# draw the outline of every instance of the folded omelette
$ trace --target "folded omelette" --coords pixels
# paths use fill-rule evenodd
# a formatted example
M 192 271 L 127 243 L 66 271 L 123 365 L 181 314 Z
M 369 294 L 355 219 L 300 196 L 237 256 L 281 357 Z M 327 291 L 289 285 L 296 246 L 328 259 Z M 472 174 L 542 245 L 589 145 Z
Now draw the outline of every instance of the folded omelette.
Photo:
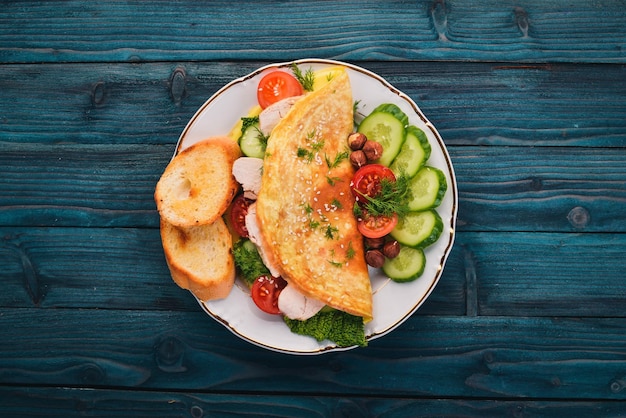
M 372 317 L 372 292 L 367 266 L 364 257 L 362 236 L 358 231 L 353 212 L 354 199 L 351 193 L 350 182 L 354 171 L 349 161 L 347 138 L 353 129 L 353 101 L 349 77 L 344 68 L 334 72 L 332 80 L 320 89 L 308 94 L 298 101 L 272 131 L 267 144 L 261 187 L 257 202 L 257 215 L 263 239 L 283 277 L 305 295 L 321 301 L 332 307 L 363 318 L 368 322 Z

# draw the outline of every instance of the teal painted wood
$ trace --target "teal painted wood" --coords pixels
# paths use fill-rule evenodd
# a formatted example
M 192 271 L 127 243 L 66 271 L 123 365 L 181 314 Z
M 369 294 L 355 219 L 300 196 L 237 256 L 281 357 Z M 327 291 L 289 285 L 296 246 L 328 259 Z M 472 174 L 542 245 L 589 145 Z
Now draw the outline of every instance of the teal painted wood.
M 476 276 L 477 315 L 563 316 L 570 317 L 602 316 L 607 317 L 624 316 L 624 306 L 626 302 L 626 286 L 624 279 L 626 264 L 624 260 L 626 235 L 622 233 L 590 234 L 575 234 L 538 233 L 508 234 L 480 233 L 476 234 L 459 234 L 458 243 L 466 253 L 466 268 Z
M 358 64 L 379 74 L 412 98 L 435 125 L 448 145 L 626 147 L 626 67 L 619 65 L 526 65 L 498 63 L 394 62 L 363 62 Z M 224 63 L 206 62 L 198 63 L 173 63 L 127 64 L 0 65 L 0 108 L 4 109 L 0 123 L 0 142 L 22 143 L 135 144 L 174 144 L 188 121 L 202 104 L 221 87 L 233 79 L 247 74 L 263 64 L 259 62 Z
M 347 2 L 288 2 L 265 1 L 229 2 L 163 1 L 128 3 L 113 1 L 83 2 L 79 1 L 63 2 L 4 1 L 0 11 L 0 20 L 6 23 L 0 29 L 0 62 L 59 62 L 199 60 L 285 60 L 310 56 L 356 60 L 471 60 L 537 62 L 626 62 L 626 14 L 620 2 L 590 3 L 584 0 L 549 2 L 535 0 L 474 2 L 466 0 L 408 2 L 404 1 L 385 2 L 360 0 Z
M 127 416 L 132 409 L 132 417 L 177 416 L 206 417 L 217 418 L 239 416 L 249 416 L 251 412 L 267 417 L 297 417 L 301 418 L 338 417 L 364 417 L 401 418 L 418 416 L 422 418 L 448 416 L 462 417 L 473 416 L 500 418 L 504 416 L 557 417 L 586 418 L 590 416 L 603 417 L 619 417 L 626 407 L 622 401 L 603 401 L 497 400 L 387 398 L 346 396 L 339 397 L 327 396 L 323 397 L 311 396 L 294 397 L 287 394 L 240 395 L 193 392 L 186 393 L 158 391 L 127 391 L 99 389 L 16 387 L 0 389 L 0 413 L 14 418 L 39 416 L 42 410 L 35 405 L 46 404 L 46 418 L 61 418 L 81 414 L 97 417 Z
M 626 289 L 622 276 L 626 268 L 626 234 L 559 233 L 460 233 L 439 284 L 425 305 L 417 313 L 421 315 L 469 315 L 625 317 Z M 3 267 L 0 278 L 4 292 L 0 293 L 0 306 L 18 308 L 32 307 L 55 308 L 59 307 L 200 311 L 199 307 L 187 292 L 177 287 L 171 279 L 163 257 L 158 229 L 62 228 L 0 228 L 0 263 Z
M 55 309 L 0 309 L 0 326 L 4 337 L 0 349 L 0 376 L 4 387 L 25 385 L 63 387 L 156 389 L 160 391 L 196 391 L 216 393 L 281 394 L 292 396 L 331 396 L 352 395 L 382 397 L 503 399 L 518 397 L 567 400 L 626 400 L 625 381 L 626 320 L 622 318 L 547 318 L 414 316 L 392 333 L 362 349 L 319 356 L 290 356 L 258 348 L 241 340 L 200 312 L 166 312 L 119 310 L 81 310 Z
M 625 232 L 626 224 L 626 165 L 626 148 L 612 148 L 522 147 L 512 148 L 491 146 L 493 147 L 449 147 L 458 183 L 459 193 L 458 229 L 464 231 L 518 231 Z
M 626 232 L 626 208 L 623 203 L 626 198 L 626 148 L 540 147 L 464 147 L 450 146 L 449 150 L 456 174 L 459 192 L 458 231 Z M 155 185 L 172 156 L 174 145 L 130 145 L 24 144 L 4 143 L 0 153 L 0 226 L 158 227 L 158 217 L 153 197 Z
M 0 278 L 0 416 L 128 415 L 129 408 L 137 415 L 230 416 L 250 411 L 285 416 L 564 416 L 621 416 L 626 408 L 626 323 L 625 319 L 626 187 L 626 12 L 619 2 L 488 1 L 478 5 L 467 0 L 395 2 L 122 2 L 0 1 Z M 190 294 L 174 285 L 163 259 L 152 192 L 184 126 L 201 104 L 224 84 L 268 62 L 308 57 L 348 59 L 378 73 L 413 98 L 437 127 L 449 149 L 457 173 L 460 206 L 457 239 L 440 282 L 424 306 L 396 330 L 364 349 L 315 357 L 293 357 L 270 352 L 243 342 L 202 312 Z
M 169 310 L 200 311 L 200 307 L 187 291 L 182 290 L 172 281 L 164 259 L 158 229 L 116 228 L 55 228 L 0 228 L 0 284 L 4 290 L 0 295 L 0 307 L 22 308 L 26 307 L 55 308 L 68 307 L 75 308 L 147 310 Z M 455 249 L 446 276 L 420 311 L 421 314 L 463 315 L 465 311 L 465 276 L 462 256 Z
M 154 197 L 156 183 L 172 156 L 174 146 L 108 145 L 50 145 L 30 144 L 16 147 L 12 144 L 5 144 L 0 154 L 0 224 L 16 224 L 36 226 L 86 226 L 115 227 L 136 226 L 157 228 L 159 223 Z

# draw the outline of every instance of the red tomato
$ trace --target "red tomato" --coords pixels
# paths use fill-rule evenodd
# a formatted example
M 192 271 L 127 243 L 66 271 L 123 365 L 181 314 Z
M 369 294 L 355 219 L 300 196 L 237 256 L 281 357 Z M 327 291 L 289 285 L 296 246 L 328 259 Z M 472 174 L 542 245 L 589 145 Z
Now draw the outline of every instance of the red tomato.
M 280 277 L 275 277 L 264 275 L 257 278 L 254 282 L 251 289 L 251 295 L 254 302 L 262 311 L 271 314 L 280 314 L 278 306 L 278 296 L 287 284 L 285 280 Z
M 398 220 L 397 214 L 394 214 L 390 217 L 379 215 L 381 216 L 371 216 L 365 212 L 364 215 L 357 220 L 357 226 L 360 233 L 367 238 L 380 238 L 389 234 L 397 224 Z
M 239 196 L 235 198 L 231 205 L 230 216 L 231 225 L 237 234 L 244 238 L 248 237 L 248 231 L 245 222 L 245 217 L 248 212 L 249 203 L 247 199 L 245 199 L 243 195 L 239 195 Z
M 257 91 L 257 97 L 259 105 L 264 109 L 270 105 L 288 97 L 298 96 L 303 94 L 303 88 L 297 79 L 286 71 L 276 70 L 267 74 L 260 80 Z
M 368 164 L 358 169 L 354 175 L 351 183 L 352 189 L 357 201 L 364 200 L 363 196 L 375 197 L 381 192 L 381 180 L 385 178 L 395 182 L 396 178 L 392 170 L 387 167 L 380 164 Z

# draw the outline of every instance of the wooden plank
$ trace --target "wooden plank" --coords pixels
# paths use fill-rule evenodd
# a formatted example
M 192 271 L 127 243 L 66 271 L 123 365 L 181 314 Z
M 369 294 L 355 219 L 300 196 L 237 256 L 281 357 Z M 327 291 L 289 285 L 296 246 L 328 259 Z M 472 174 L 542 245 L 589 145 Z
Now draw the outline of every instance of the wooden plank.
M 435 125 L 448 145 L 460 145 L 626 147 L 626 67 L 615 65 L 507 65 L 500 63 L 392 62 L 362 62 L 362 66 L 379 74 L 412 98 Z M 0 142 L 42 143 L 115 144 L 174 144 L 188 121 L 202 104 L 221 87 L 233 79 L 247 74 L 264 63 L 258 62 L 224 63 L 182 63 L 123 64 L 0 65 L 0 106 L 3 110 Z M 182 86 L 171 81 L 175 78 L 184 81 Z
M 626 270 L 626 234 L 488 233 L 458 232 L 455 245 L 439 284 L 419 314 L 462 315 L 469 311 L 480 315 L 625 317 L 623 307 L 626 302 L 622 273 Z M 200 310 L 191 296 L 173 283 L 164 261 L 158 230 L 125 228 L 1 228 L 0 265 L 5 266 L 0 275 L 5 291 L 0 294 L 0 307 L 80 308 Z M 466 290 L 476 286 L 475 295 L 471 291 L 466 302 Z
M 0 272 L 0 278 L 4 291 L 0 293 L 0 306 L 17 308 L 28 307 L 55 308 L 64 307 L 83 308 L 173 310 L 200 311 L 200 307 L 188 292 L 181 289 L 172 281 L 164 259 L 158 229 L 112 228 L 0 228 L 0 265 L 4 267 Z M 435 314 L 456 315 L 465 313 L 465 299 L 464 292 L 465 280 L 462 258 L 456 257 L 456 261 L 450 261 L 450 270 L 424 306 L 419 310 L 423 314 Z
M 521 231 L 624 232 L 626 225 L 626 148 L 552 148 L 454 147 L 449 148 L 458 183 L 459 193 L 459 207 L 458 222 L 460 230 L 497 231 Z
M 0 350 L 0 381 L 4 387 L 24 385 L 93 388 L 135 388 L 222 393 L 274 394 L 332 396 L 352 395 L 384 397 L 473 398 L 507 399 L 511 397 L 569 400 L 624 400 L 626 325 L 625 318 L 546 318 L 413 316 L 395 331 L 371 343 L 367 348 L 318 356 L 292 356 L 264 350 L 241 340 L 200 312 L 165 312 L 120 310 L 34 309 L 0 309 L 0 329 L 4 330 Z
M 55 226 L 59 225 L 82 226 L 141 226 L 158 227 L 158 216 L 153 196 L 156 183 L 172 156 L 173 147 L 130 145 L 63 145 L 29 144 L 23 145 L 5 144 L 0 153 L 0 224 Z
M 543 2 L 538 0 L 473 2 L 465 0 L 407 2 L 403 1 L 384 2 L 366 0 L 343 2 L 295 2 L 286 7 L 282 2 L 212 2 L 209 6 L 192 1 L 126 3 L 109 0 L 96 2 L 34 1 L 5 2 L 0 12 L 0 20 L 8 23 L 0 27 L 0 59 L 4 62 L 60 62 L 198 60 L 264 60 L 281 61 L 310 55 L 355 60 L 498 60 L 523 62 L 538 61 L 605 62 L 624 63 L 625 27 L 626 15 L 621 4 L 615 2 L 593 3 L 582 0 L 563 2 Z
M 569 401 L 531 400 L 498 400 L 395 398 L 344 396 L 340 397 L 326 396 L 298 396 L 265 394 L 261 395 L 247 395 L 193 392 L 186 393 L 159 391 L 126 391 L 102 389 L 20 387 L 0 387 L 0 412 L 3 416 L 24 417 L 44 416 L 48 418 L 64 418 L 78 414 L 87 414 L 92 417 L 126 417 L 130 410 L 135 418 L 161 416 L 222 417 L 247 416 L 252 413 L 264 416 L 297 416 L 301 418 L 327 416 L 374 416 L 384 418 L 446 416 L 478 417 L 483 418 L 523 415 L 528 416 L 557 417 L 619 416 L 626 406 L 622 401 L 574 400 Z
M 463 235 L 459 240 L 466 251 L 471 252 L 478 283 L 478 313 L 483 315 L 570 316 L 574 317 L 597 316 L 624 316 L 624 306 L 626 302 L 626 287 L 624 283 L 626 240 L 625 234 L 552 234 L 544 233 L 522 234 L 498 234 L 481 233 L 471 235 L 471 242 L 464 244 Z
M 449 150 L 456 174 L 459 192 L 458 230 L 463 231 L 626 232 L 626 166 L 626 148 L 568 148 L 550 147 L 520 148 L 514 152 L 505 147 L 462 147 L 451 146 Z M 71 226 L 158 227 L 158 216 L 153 198 L 154 188 L 173 151 L 173 146 L 147 145 L 62 145 L 5 143 L 0 152 L 0 226 Z

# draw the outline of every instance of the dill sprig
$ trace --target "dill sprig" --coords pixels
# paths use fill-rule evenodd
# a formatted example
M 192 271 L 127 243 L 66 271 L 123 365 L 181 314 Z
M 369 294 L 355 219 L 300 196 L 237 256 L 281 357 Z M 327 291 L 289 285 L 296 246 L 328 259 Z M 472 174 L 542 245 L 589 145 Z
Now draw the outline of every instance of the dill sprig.
M 258 126 L 255 126 L 254 129 L 256 129 L 257 133 L 257 138 L 264 148 L 265 147 L 268 145 L 269 136 L 264 134 Z
M 331 240 L 335 238 L 336 234 L 339 232 L 338 228 L 333 226 L 329 224 L 329 225 L 326 226 L 324 234 L 325 234 L 325 237 Z
M 310 67 L 303 73 L 301 69 L 294 63 L 291 66 L 291 68 L 293 73 L 296 78 L 302 86 L 305 91 L 313 91 L 314 82 L 315 80 L 315 76 L 313 71 Z
M 298 158 L 303 158 L 305 161 L 310 162 L 313 160 L 314 156 L 315 156 L 313 152 L 304 148 L 300 147 L 298 147 L 296 154 Z
M 251 117 L 241 117 L 242 124 L 241 129 L 241 138 L 248 129 L 255 129 L 257 133 L 257 138 L 261 144 L 261 145 L 266 146 L 269 138 L 269 136 L 264 134 L 259 127 L 259 115 Z
M 255 125 L 259 123 L 259 116 L 255 116 L 251 117 L 241 117 L 242 125 L 241 129 L 242 135 L 248 128 L 249 127 Z
M 371 216 L 392 216 L 395 212 L 401 219 L 410 211 L 408 203 L 410 199 L 409 179 L 405 175 L 401 175 L 394 181 L 383 177 L 380 182 L 380 192 L 375 196 L 371 197 L 362 193 L 360 196 L 363 200 L 362 208 Z M 355 215 L 362 216 L 361 208 L 357 205 L 354 206 Z
M 348 151 L 344 151 L 339 153 L 338 153 L 333 160 L 327 155 L 325 153 L 325 160 L 328 168 L 331 169 L 335 168 L 343 161 L 348 159 L 350 155 Z
M 350 241 L 348 245 L 348 248 L 346 252 L 346 259 L 350 260 L 351 259 L 356 255 L 356 251 L 353 247 L 352 245 L 352 241 Z

